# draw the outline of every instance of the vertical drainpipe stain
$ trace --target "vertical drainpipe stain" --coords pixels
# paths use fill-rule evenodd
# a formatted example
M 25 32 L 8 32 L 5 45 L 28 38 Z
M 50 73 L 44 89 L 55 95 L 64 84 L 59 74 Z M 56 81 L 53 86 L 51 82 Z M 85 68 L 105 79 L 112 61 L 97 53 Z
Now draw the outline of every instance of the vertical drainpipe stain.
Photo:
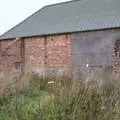
M 21 74 L 24 74 L 25 70 L 25 42 L 24 38 L 20 38 L 20 49 L 21 63 Z

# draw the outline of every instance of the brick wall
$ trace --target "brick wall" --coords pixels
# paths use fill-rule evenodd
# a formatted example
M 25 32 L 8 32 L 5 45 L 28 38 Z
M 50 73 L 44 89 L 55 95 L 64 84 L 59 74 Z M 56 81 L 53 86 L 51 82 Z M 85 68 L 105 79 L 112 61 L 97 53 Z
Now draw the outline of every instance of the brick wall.
M 20 41 L 10 40 L 4 40 L 2 41 L 1 39 L 0 44 L 0 73 L 4 73 L 2 72 L 6 73 L 10 73 L 13 72 L 13 64 L 16 62 L 20 62 L 21 60 L 21 59 L 20 55 L 21 57 L 20 52 Z
M 50 73 L 50 74 L 55 72 L 56 73 L 64 72 L 68 71 L 71 66 L 71 42 L 70 35 L 54 35 L 56 36 L 39 37 L 29 38 L 25 39 L 25 45 L 26 62 L 25 61 L 26 67 L 26 71 L 32 72 L 31 71 L 42 73 L 44 71 L 46 71 L 46 73 Z
M 31 72 L 35 72 L 41 74 L 45 73 L 54 74 L 63 74 L 64 72 L 69 73 L 73 72 L 73 68 L 76 69 L 75 63 L 80 62 L 81 58 L 80 57 L 78 58 L 76 57 L 78 53 L 79 52 L 83 51 L 83 54 L 88 48 L 93 49 L 93 53 L 94 51 L 97 56 L 101 53 L 96 51 L 102 51 L 99 49 L 104 48 L 110 48 L 109 50 L 110 52 L 111 50 L 114 55 L 114 44 L 116 40 L 120 38 L 120 30 L 105 30 L 107 31 L 87 32 L 79 33 L 75 33 L 68 35 L 69 34 L 63 35 L 54 35 L 50 36 L 36 37 L 24 38 L 25 44 L 25 71 L 26 73 Z M 14 63 L 20 63 L 22 59 L 21 58 L 21 42 L 20 40 L 14 41 L 16 40 L 1 40 L 0 43 L 0 56 L 1 54 L 0 61 L 0 73 L 13 73 L 14 71 Z M 109 57 L 109 60 L 112 61 L 112 66 L 117 72 L 120 65 L 119 59 L 120 57 L 116 58 L 116 56 L 115 56 L 111 54 L 111 57 Z M 92 40 L 94 40 L 99 44 L 93 45 L 93 44 L 90 40 L 96 43 Z M 101 57 L 103 61 L 104 62 L 105 62 L 103 58 L 106 58 L 107 54 L 105 54 L 105 56 Z M 86 42 L 86 46 L 82 46 L 84 45 L 80 43 L 82 42 Z M 73 51 L 76 49 L 78 52 Z M 74 58 L 77 62 L 75 61 L 74 63 Z M 91 62 L 95 63 L 94 61 Z M 74 41 L 77 40 L 77 42 Z M 100 59 L 97 60 L 100 61 Z M 86 60 L 82 61 L 85 62 L 85 61 Z M 100 42 L 101 44 L 98 43 Z
M 26 38 L 25 41 L 25 71 L 28 72 L 34 71 L 35 72 L 42 72 L 41 69 L 41 68 L 45 66 L 43 66 L 44 58 L 44 38 L 42 37 L 35 37 L 33 38 Z
M 94 71 L 99 73 L 103 72 L 104 73 L 111 73 L 114 71 L 118 73 L 120 72 L 120 33 L 120 29 L 110 29 L 110 30 L 92 31 L 88 32 L 84 32 L 72 33 L 72 42 L 73 50 L 72 48 L 73 54 L 73 62 L 75 69 L 78 73 L 85 73 L 86 76 L 86 72 L 92 71 L 92 72 Z M 118 52 L 119 52 L 118 55 L 115 55 L 115 51 Z M 117 45 L 115 46 L 116 41 L 117 41 Z M 116 51 L 116 46 L 118 50 Z M 90 67 L 85 67 L 88 65 Z
M 37 37 L 26 38 L 24 39 L 25 43 L 25 71 L 26 73 L 30 72 L 34 72 L 42 74 L 43 73 L 45 73 L 42 71 L 46 71 L 46 73 L 50 73 L 71 72 L 69 71 L 68 71 L 71 66 L 71 40 L 70 35 L 55 35 L 55 36 Z M 21 42 L 20 40 L 14 41 L 16 40 L 1 40 L 0 43 L 0 49 L 1 53 L 0 62 L 0 69 L 1 73 L 11 73 L 15 72 L 14 69 L 14 63 L 21 63 Z

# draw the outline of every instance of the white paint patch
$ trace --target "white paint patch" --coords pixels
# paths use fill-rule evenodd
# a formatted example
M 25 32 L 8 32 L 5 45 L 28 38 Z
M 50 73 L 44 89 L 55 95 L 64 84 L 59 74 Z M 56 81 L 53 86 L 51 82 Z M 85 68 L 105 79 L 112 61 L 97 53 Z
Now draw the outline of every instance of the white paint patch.
M 54 84 L 56 82 L 53 81 L 49 81 L 48 84 Z
M 89 66 L 89 64 L 86 64 L 87 69 Z

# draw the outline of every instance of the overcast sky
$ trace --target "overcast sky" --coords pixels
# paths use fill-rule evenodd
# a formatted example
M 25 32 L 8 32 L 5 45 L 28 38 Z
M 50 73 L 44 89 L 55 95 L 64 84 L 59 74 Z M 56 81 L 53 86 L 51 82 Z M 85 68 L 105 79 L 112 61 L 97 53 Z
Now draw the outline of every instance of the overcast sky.
M 23 20 L 27 17 L 29 16 L 44 6 L 46 5 L 62 2 L 67 1 L 69 0 L 0 0 L 0 35 L 7 31 L 8 30 L 12 27 L 14 26 Z

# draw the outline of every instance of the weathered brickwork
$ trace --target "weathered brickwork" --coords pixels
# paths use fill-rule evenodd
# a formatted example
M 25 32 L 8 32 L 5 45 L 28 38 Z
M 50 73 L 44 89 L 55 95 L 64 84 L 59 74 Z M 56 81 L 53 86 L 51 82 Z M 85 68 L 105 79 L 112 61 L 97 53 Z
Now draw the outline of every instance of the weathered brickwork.
M 25 49 L 25 57 L 25 72 L 28 73 L 32 72 L 39 73 L 39 74 L 44 73 L 45 70 L 47 73 L 52 72 L 60 72 L 60 70 L 63 72 L 69 72 L 71 65 L 71 44 L 71 40 L 70 35 L 55 35 L 55 36 L 37 37 L 26 38 L 24 39 Z M 1 48 L 0 49 L 1 53 L 1 57 L 0 62 L 1 72 L 8 73 L 13 73 L 14 71 L 15 63 L 17 63 L 16 67 L 20 67 L 18 65 L 18 63 L 22 63 L 21 52 L 21 41 L 19 40 L 2 40 L 0 43 Z
M 74 54 L 73 55 L 73 63 L 75 66 L 75 70 L 77 70 L 79 74 L 80 73 L 84 71 L 84 72 L 86 76 L 86 71 L 88 71 L 88 69 L 91 71 L 107 73 L 112 73 L 114 71 L 119 73 L 120 71 L 120 29 L 113 29 L 109 30 L 93 31 L 88 32 L 84 32 L 72 33 L 72 44 L 73 48 L 72 50 Z
M 25 61 L 27 71 L 32 71 L 42 73 L 44 71 L 51 72 L 53 71 L 51 70 L 56 71 L 60 69 L 64 71 L 64 70 L 68 70 L 71 66 L 71 40 L 69 35 L 55 35 L 57 36 L 40 37 L 31 38 L 25 39 L 25 47 L 26 63 Z
M 55 35 L 36 37 L 32 37 L 24 38 L 24 49 L 23 53 L 25 54 L 21 54 L 22 43 L 22 39 L 16 40 L 10 39 L 12 40 L 1 40 L 0 43 L 0 73 L 13 73 L 20 68 L 23 58 L 22 60 L 23 55 L 25 59 L 24 64 L 25 72 L 28 73 L 34 72 L 36 73 L 43 74 L 48 73 L 46 74 L 56 73 L 54 74 L 71 73 L 75 74 L 74 73 L 73 71 L 78 67 L 83 68 L 81 66 L 85 67 L 88 62 L 92 63 L 92 67 L 102 67 L 97 64 L 103 65 L 106 68 L 112 69 L 115 71 L 119 72 L 120 70 L 120 47 L 119 49 L 120 43 L 120 30 L 116 29 L 118 30 L 110 30 L 91 32 L 84 32 L 68 34 L 59 35 Z M 82 54 L 82 58 L 85 58 L 79 67 L 79 64 L 81 60 L 82 62 L 81 56 L 81 52 Z M 91 57 L 91 52 L 93 53 L 95 59 L 93 62 L 93 57 Z M 89 57 L 89 59 L 90 60 L 86 62 L 85 60 L 88 60 Z M 98 61 L 102 61 L 101 63 Z
M 25 41 L 25 71 L 28 72 L 34 71 L 35 72 L 43 72 L 41 71 L 44 66 L 44 38 L 42 37 L 35 37 L 33 38 L 26 38 Z
M 69 63 L 70 63 L 71 55 L 71 44 L 70 37 L 67 35 L 61 35 L 63 36 L 58 36 L 48 37 L 46 40 L 46 61 L 47 59 L 46 64 L 46 65 L 48 68 L 61 67 L 59 68 L 66 67 L 64 68 L 68 67 Z
M 20 48 L 20 41 L 10 40 L 2 40 L 4 41 L 0 41 L 0 72 L 3 73 L 1 72 L 9 73 L 13 72 L 13 64 L 16 62 L 20 62 L 21 61 Z

